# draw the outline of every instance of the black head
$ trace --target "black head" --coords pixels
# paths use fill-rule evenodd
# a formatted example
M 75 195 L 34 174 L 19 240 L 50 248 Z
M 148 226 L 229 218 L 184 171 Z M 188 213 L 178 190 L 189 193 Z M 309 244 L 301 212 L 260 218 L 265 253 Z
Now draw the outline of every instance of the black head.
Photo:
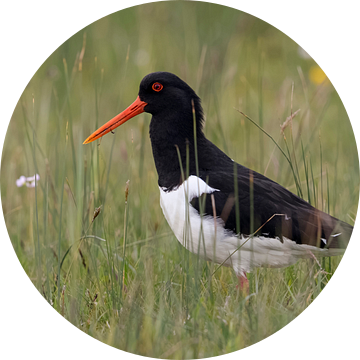
M 155 72 L 147 75 L 141 80 L 139 91 L 139 98 L 147 104 L 144 108 L 144 111 L 150 113 L 156 118 L 164 118 L 173 119 L 177 117 L 182 121 L 189 120 L 192 127 L 193 115 L 192 102 L 194 105 L 197 123 L 202 127 L 203 119 L 203 114 L 200 99 L 191 87 L 177 76 L 168 72 Z
M 84 143 L 89 143 L 101 137 L 127 121 L 131 118 L 145 111 L 153 115 L 152 124 L 155 122 L 158 126 L 166 127 L 181 136 L 190 138 L 193 127 L 193 108 L 195 111 L 195 116 L 198 134 L 202 133 L 203 119 L 203 114 L 200 99 L 192 89 L 187 84 L 174 74 L 166 72 L 156 72 L 148 74 L 141 80 L 138 97 L 129 107 L 102 126 L 86 139 Z

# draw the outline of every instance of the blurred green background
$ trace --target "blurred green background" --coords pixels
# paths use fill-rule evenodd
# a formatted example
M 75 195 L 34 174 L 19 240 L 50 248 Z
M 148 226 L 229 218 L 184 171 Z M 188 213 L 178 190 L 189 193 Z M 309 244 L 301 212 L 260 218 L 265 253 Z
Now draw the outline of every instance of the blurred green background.
M 134 101 L 142 78 L 151 71 L 170 71 L 185 80 L 201 97 L 206 117 L 205 135 L 236 161 L 266 175 L 298 194 L 289 164 L 269 138 L 235 110 L 243 111 L 273 137 L 284 150 L 288 149 L 299 178 L 303 197 L 319 208 L 353 225 L 357 208 L 359 179 L 358 158 L 354 136 L 345 110 L 337 93 L 320 68 L 303 49 L 274 27 L 245 13 L 218 5 L 196 2 L 162 2 L 137 6 L 105 17 L 83 29 L 59 47 L 43 64 L 28 84 L 15 110 L 8 129 L 2 156 L 1 189 L 3 212 L 12 243 L 24 269 L 40 292 L 57 311 L 81 330 L 110 345 L 141 355 L 166 358 L 195 358 L 219 355 L 248 346 L 272 334 L 297 316 L 313 301 L 330 279 L 341 258 L 326 259 L 320 264 L 306 259 L 286 269 L 260 269 L 249 276 L 251 297 L 245 300 L 235 289 L 237 280 L 231 269 L 223 268 L 212 277 L 214 265 L 200 260 L 182 248 L 172 234 L 160 210 L 157 176 L 148 135 L 149 114 L 142 114 L 103 138 L 100 144 L 81 145 L 87 136 Z M 17 187 L 15 182 L 21 175 L 31 176 L 38 172 L 40 179 L 36 188 Z M 287 117 L 301 109 L 282 134 L 279 129 Z M 129 197 L 125 204 L 125 186 L 129 179 Z M 101 213 L 93 220 L 93 214 L 96 207 L 101 207 Z

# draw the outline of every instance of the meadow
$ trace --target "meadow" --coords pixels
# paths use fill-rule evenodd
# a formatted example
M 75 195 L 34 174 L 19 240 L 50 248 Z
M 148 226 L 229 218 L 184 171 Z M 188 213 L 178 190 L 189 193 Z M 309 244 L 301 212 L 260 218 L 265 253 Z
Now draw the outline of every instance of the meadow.
M 295 318 L 321 293 L 339 264 L 341 257 L 319 260 L 303 260 L 285 269 L 259 269 L 249 275 L 250 288 L 248 297 L 236 290 L 237 278 L 231 269 L 215 265 L 201 260 L 181 247 L 168 226 L 160 209 L 157 176 L 148 135 L 149 114 L 141 114 L 98 142 L 81 145 L 88 135 L 135 100 L 142 77 L 150 72 L 160 70 L 174 72 L 191 85 L 201 98 L 206 118 L 205 135 L 236 161 L 266 175 L 321 209 L 353 225 L 358 203 L 359 173 L 356 144 L 349 120 L 338 94 L 319 67 L 297 44 L 273 27 L 247 14 L 212 4 L 168 2 L 140 6 L 115 13 L 88 26 L 59 47 L 44 63 L 28 84 L 15 110 L 8 129 L 2 156 L 1 189 L 3 211 L 10 238 L 21 264 L 35 286 L 54 309 L 82 331 L 107 344 L 140 355 L 165 358 L 199 358 L 219 355 L 249 346 L 276 332 Z M 15 182 L 21 175 L 30 176 L 40 174 L 35 188 L 17 187 Z M 286 119 L 298 110 L 295 117 L 284 125 Z M 290 165 L 277 144 L 291 160 Z M 252 121 L 240 114 L 237 109 L 246 114 Z

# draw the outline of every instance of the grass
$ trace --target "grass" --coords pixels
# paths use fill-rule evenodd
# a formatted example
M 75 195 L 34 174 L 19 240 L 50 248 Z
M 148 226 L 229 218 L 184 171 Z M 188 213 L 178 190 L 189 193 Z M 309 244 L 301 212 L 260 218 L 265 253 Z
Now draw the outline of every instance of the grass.
M 194 358 L 220 355 L 248 346 L 274 333 L 295 318 L 318 296 L 338 266 L 341 257 L 326 259 L 321 264 L 313 260 L 301 261 L 287 269 L 260 269 L 249 275 L 250 296 L 247 300 L 235 290 L 237 279 L 231 269 L 222 267 L 212 276 L 217 267 L 184 249 L 175 238 L 161 213 L 156 174 L 147 133 L 150 116 L 143 114 L 97 142 L 83 147 L 82 142 L 93 130 L 129 105 L 136 98 L 140 79 L 153 70 L 166 70 L 176 73 L 196 89 L 202 99 L 207 120 L 205 134 L 236 161 L 262 173 L 304 197 L 311 203 L 352 224 L 356 214 L 358 195 L 358 160 L 355 142 L 348 117 L 339 97 L 329 81 L 319 84 L 311 81 L 309 71 L 317 66 L 313 61 L 299 58 L 297 45 L 269 25 L 248 15 L 215 5 L 176 2 L 145 5 L 125 10 L 102 19 L 72 37 L 50 56 L 31 80 L 20 99 L 10 124 L 3 151 L 1 181 L 2 205 L 11 241 L 22 265 L 33 283 L 55 310 L 84 332 L 112 346 L 141 355 L 168 358 Z M 36 172 L 41 175 L 36 189 L 15 187 L 15 180 L 22 175 L 30 176 Z M 279 126 L 296 112 L 292 109 L 301 109 L 281 135 Z M 100 207 L 101 211 L 94 218 L 94 210 Z M 234 108 L 246 114 L 248 118 L 242 117 Z

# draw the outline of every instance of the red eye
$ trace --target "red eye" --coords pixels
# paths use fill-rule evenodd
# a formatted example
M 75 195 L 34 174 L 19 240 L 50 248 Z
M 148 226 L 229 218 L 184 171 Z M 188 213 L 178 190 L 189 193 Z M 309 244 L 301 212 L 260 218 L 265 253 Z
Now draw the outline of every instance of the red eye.
M 161 91 L 163 89 L 163 85 L 157 82 L 152 85 L 152 89 L 157 92 Z

